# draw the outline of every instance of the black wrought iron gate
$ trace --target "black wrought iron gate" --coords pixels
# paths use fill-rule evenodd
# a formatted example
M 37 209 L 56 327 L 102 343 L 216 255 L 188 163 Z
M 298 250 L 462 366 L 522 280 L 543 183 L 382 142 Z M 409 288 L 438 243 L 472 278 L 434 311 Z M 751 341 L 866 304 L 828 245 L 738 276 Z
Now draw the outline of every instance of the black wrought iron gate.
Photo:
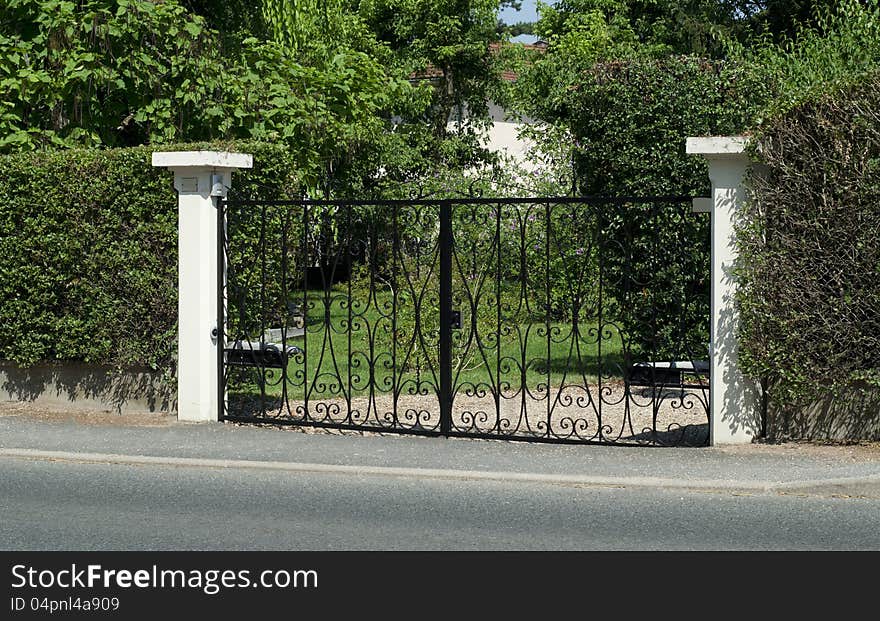
M 709 232 L 707 216 L 693 213 L 690 197 L 554 198 L 489 198 L 364 201 L 274 201 L 228 200 L 219 202 L 221 289 L 218 293 L 221 352 L 221 420 L 420 434 L 542 441 L 636 444 L 706 444 L 708 436 L 708 390 Z

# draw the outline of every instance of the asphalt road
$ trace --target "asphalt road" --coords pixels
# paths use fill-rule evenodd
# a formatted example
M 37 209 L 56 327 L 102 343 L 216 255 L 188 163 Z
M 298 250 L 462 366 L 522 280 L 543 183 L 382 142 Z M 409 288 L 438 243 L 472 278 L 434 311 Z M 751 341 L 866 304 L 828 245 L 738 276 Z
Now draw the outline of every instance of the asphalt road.
M 788 494 L 745 494 L 733 492 L 590 486 L 539 482 L 449 479 L 342 473 L 318 473 L 190 466 L 107 464 L 0 457 L 0 548 L 10 550 L 612 550 L 880 550 L 880 499 Z

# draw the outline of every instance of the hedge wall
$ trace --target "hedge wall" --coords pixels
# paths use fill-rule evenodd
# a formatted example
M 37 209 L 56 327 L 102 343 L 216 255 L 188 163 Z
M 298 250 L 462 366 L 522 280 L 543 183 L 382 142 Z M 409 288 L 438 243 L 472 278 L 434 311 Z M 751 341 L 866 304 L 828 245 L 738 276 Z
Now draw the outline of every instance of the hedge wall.
M 576 81 L 556 96 L 535 97 L 531 112 L 541 118 L 566 126 L 574 137 L 573 162 L 577 192 L 588 195 L 633 196 L 670 195 L 708 195 L 710 186 L 705 159 L 685 154 L 686 137 L 741 133 L 751 122 L 758 107 L 768 95 L 766 87 L 755 83 L 754 75 L 742 67 L 689 56 L 672 56 L 661 59 L 638 59 L 599 63 L 579 73 Z M 709 216 L 693 216 L 688 211 L 644 202 L 620 205 L 603 226 L 612 241 L 604 259 L 608 282 L 646 282 L 646 286 L 620 296 L 621 318 L 638 349 L 658 360 L 705 358 L 709 334 Z
M 170 171 L 151 167 L 151 146 L 126 149 L 49 151 L 0 157 L 0 358 L 27 365 L 43 361 L 64 360 L 111 364 L 119 367 L 142 366 L 173 373 L 176 344 L 177 296 L 177 202 Z M 230 149 L 254 154 L 254 170 L 235 174 L 235 188 L 252 196 L 274 197 L 292 186 L 293 161 L 282 146 L 253 143 L 166 145 L 161 150 Z
M 880 72 L 859 85 L 802 105 L 767 125 L 755 139 L 756 156 L 767 168 L 752 179 L 753 193 L 739 237 L 743 258 L 742 287 L 740 291 L 742 360 L 749 374 L 767 381 L 770 404 L 789 414 L 815 399 L 855 385 L 880 386 Z M 784 421 L 768 421 L 774 434 L 773 425 Z

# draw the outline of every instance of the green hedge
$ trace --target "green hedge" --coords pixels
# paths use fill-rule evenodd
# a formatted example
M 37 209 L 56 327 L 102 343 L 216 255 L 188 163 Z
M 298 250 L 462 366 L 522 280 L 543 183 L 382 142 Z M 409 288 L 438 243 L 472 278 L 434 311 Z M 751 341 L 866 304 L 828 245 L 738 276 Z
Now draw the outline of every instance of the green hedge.
M 572 158 L 575 187 L 580 194 L 613 196 L 708 195 L 710 185 L 705 160 L 685 153 L 686 138 L 693 136 L 740 134 L 750 122 L 767 92 L 745 68 L 689 56 L 670 56 L 598 63 L 569 77 L 565 88 L 542 83 L 540 70 L 525 76 L 524 92 L 532 94 L 529 110 L 534 116 L 567 128 L 573 138 Z M 704 359 L 709 335 L 709 216 L 693 216 L 689 210 L 645 202 L 621 205 L 609 213 L 602 227 L 608 239 L 604 260 L 608 283 L 636 283 L 642 286 L 619 286 L 609 294 L 618 296 L 619 317 L 633 338 L 632 346 L 653 359 Z
M 64 360 L 111 364 L 120 367 L 141 365 L 173 373 L 176 344 L 177 296 L 177 202 L 170 171 L 152 167 L 150 146 L 126 149 L 48 151 L 0 157 L 0 358 L 27 365 L 43 361 Z M 294 165 L 283 146 L 261 143 L 165 145 L 160 150 L 227 149 L 254 154 L 254 170 L 234 174 L 234 188 L 254 197 L 277 197 L 292 188 Z
M 767 379 L 770 404 L 789 413 L 818 397 L 855 384 L 880 386 L 880 73 L 875 73 L 862 83 L 799 106 L 764 127 L 755 140 L 756 157 L 766 166 L 765 173 L 753 175 L 753 198 L 746 210 L 746 222 L 738 232 L 743 260 L 742 275 L 743 286 L 740 290 L 742 361 L 751 376 Z

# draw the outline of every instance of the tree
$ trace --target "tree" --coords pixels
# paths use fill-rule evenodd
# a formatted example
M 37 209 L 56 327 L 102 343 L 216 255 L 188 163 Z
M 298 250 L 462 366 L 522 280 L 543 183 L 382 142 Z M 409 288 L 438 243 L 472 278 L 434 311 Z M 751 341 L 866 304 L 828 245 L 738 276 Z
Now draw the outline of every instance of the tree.
M 78 3 L 47 0 L 11 0 L 4 6 L 0 28 L 0 152 L 75 146 L 103 147 L 245 138 L 285 143 L 299 163 L 297 174 L 306 186 L 317 186 L 329 170 L 335 178 L 375 178 L 381 164 L 381 153 L 391 116 L 414 106 L 412 89 L 405 80 L 392 78 L 374 57 L 350 47 L 311 57 L 312 64 L 306 64 L 290 50 L 271 41 L 248 37 L 227 51 L 217 44 L 219 37 L 200 16 L 190 14 L 179 4 L 170 0 L 159 3 L 142 0 L 82 0 Z
M 352 3 L 342 0 L 261 0 L 262 16 L 271 38 L 309 64 L 320 62 L 320 57 L 328 51 L 358 50 L 380 59 L 383 51 Z
M 535 23 L 533 22 L 519 22 L 509 25 L 500 20 L 498 20 L 496 28 L 496 33 L 499 39 L 503 38 L 504 36 L 513 37 L 524 34 L 534 35 Z
M 254 37 L 261 40 L 266 40 L 270 38 L 269 30 L 263 15 L 262 3 L 249 0 L 179 0 L 181 5 L 190 13 L 202 17 L 209 28 L 219 33 L 220 40 L 226 53 L 237 48 L 241 42 L 249 37 Z
M 794 36 L 800 28 L 818 25 L 818 16 L 829 9 L 833 9 L 840 3 L 836 0 L 730 0 L 730 4 L 734 6 L 737 13 L 743 16 L 743 20 L 747 25 L 750 34 L 767 33 L 777 42 Z
M 391 178 L 407 178 L 421 173 L 440 162 L 464 166 L 483 155 L 476 137 L 479 123 L 488 121 L 488 96 L 498 79 L 489 47 L 494 38 L 494 17 L 498 0 L 448 0 L 442 3 L 423 0 L 365 0 L 349 3 L 338 0 L 262 0 L 263 16 L 274 41 L 307 63 L 319 65 L 326 57 L 364 53 L 382 66 L 389 77 L 399 81 L 407 80 L 413 85 L 407 92 L 399 91 L 396 113 L 387 115 L 388 129 L 381 137 L 389 147 L 383 150 L 384 176 Z M 455 131 L 449 131 L 448 122 L 455 110 L 466 110 L 473 123 Z
M 496 40 L 495 27 L 499 0 L 362 0 L 359 4 L 360 14 L 379 40 L 393 52 L 396 64 L 401 67 L 410 75 L 433 79 L 435 86 L 432 95 L 430 122 L 436 138 L 446 138 L 449 134 L 447 123 L 456 110 L 465 109 L 471 120 L 488 122 L 488 102 L 499 77 L 489 46 Z
M 185 136 L 194 140 L 212 138 L 210 114 L 194 106 L 210 98 L 221 81 L 223 63 L 217 57 L 204 21 L 172 2 L 84 0 L 77 3 L 40 0 L 10 0 L 5 4 L 0 25 L 0 80 L 3 106 L 0 121 L 0 150 L 18 150 L 49 146 L 86 145 L 124 146 L 151 141 L 166 141 Z
M 618 40 L 631 48 L 634 43 L 642 55 L 685 54 L 717 56 L 724 52 L 720 42 L 723 38 L 744 36 L 749 27 L 749 20 L 759 12 L 759 3 L 746 0 L 561 0 L 551 6 L 539 2 L 540 19 L 535 31 L 546 40 L 565 36 L 583 29 L 583 24 L 601 21 Z

